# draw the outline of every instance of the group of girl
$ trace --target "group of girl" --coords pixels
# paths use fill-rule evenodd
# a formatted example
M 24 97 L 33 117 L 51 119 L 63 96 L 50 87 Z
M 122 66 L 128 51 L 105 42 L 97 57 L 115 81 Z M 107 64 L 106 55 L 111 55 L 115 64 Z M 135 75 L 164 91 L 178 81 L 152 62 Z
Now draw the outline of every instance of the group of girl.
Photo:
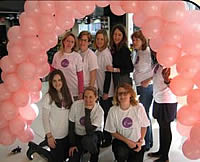
M 88 47 L 92 38 L 90 33 L 86 31 L 80 33 L 77 40 L 74 34 L 70 32 L 66 33 L 61 43 L 61 50 L 55 54 L 52 65 L 56 69 L 50 73 L 49 82 L 49 90 L 43 100 L 43 123 L 47 141 L 55 162 L 62 162 L 67 158 L 72 162 L 79 162 L 82 156 L 85 151 L 90 152 L 90 162 L 97 162 L 98 158 L 100 145 L 103 147 L 109 146 L 112 141 L 112 148 L 115 158 L 118 162 L 132 161 L 143 162 L 144 151 L 153 145 L 151 126 L 149 118 L 149 110 L 152 100 L 152 92 L 154 97 L 153 111 L 153 115 L 158 121 L 160 128 L 160 148 L 158 152 L 147 154 L 152 157 L 158 157 L 157 162 L 166 162 L 168 159 L 168 154 L 171 141 L 171 136 L 170 123 L 175 118 L 177 105 L 175 97 L 168 87 L 169 81 L 170 69 L 163 68 L 160 64 L 156 64 L 153 68 L 151 59 L 150 50 L 144 37 L 141 31 L 137 31 L 132 35 L 133 45 L 137 52 L 134 61 L 131 58 L 131 53 L 127 45 L 127 38 L 125 28 L 121 25 L 117 25 L 113 27 L 110 39 L 110 50 L 108 47 L 108 37 L 105 30 L 99 30 L 96 34 L 94 44 L 97 50 L 94 54 Z M 133 70 L 134 66 L 134 78 L 137 89 L 137 93 L 140 95 L 138 103 L 136 94 L 132 87 L 132 81 L 130 74 Z M 79 51 L 76 50 L 79 45 Z

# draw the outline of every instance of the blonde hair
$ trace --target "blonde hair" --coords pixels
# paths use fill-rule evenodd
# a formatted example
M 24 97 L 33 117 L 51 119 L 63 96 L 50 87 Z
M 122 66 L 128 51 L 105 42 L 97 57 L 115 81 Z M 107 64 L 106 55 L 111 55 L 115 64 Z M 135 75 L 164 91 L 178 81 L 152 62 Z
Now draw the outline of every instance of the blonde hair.
M 77 52 L 78 50 L 78 42 L 76 36 L 71 32 L 69 31 L 65 33 L 60 43 L 61 44 L 60 47 L 60 51 L 62 55 L 64 52 L 64 46 L 63 42 L 70 36 L 72 36 L 74 38 L 75 44 L 74 42 L 74 47 L 72 48 L 72 52 L 75 51 Z
M 133 106 L 137 105 L 139 103 L 137 99 L 136 100 L 136 96 L 137 96 L 135 91 L 133 89 L 131 85 L 126 83 L 121 83 L 123 84 L 120 84 L 117 88 L 115 92 L 114 99 L 114 105 L 117 105 L 117 107 L 120 103 L 118 99 L 118 92 L 119 88 L 125 88 L 123 89 L 127 90 L 128 94 L 130 94 L 130 104 Z
M 102 29 L 98 30 L 98 31 L 95 36 L 94 45 L 97 50 L 98 48 L 96 44 L 96 39 L 98 34 L 102 34 L 104 38 L 104 43 L 103 50 L 108 47 L 108 42 L 109 42 L 107 33 L 105 29 Z
M 78 37 L 78 39 L 81 39 L 83 35 L 86 35 L 88 39 L 88 42 L 91 42 L 92 40 L 92 36 L 90 32 L 86 31 L 82 31 L 82 33 L 81 31 Z

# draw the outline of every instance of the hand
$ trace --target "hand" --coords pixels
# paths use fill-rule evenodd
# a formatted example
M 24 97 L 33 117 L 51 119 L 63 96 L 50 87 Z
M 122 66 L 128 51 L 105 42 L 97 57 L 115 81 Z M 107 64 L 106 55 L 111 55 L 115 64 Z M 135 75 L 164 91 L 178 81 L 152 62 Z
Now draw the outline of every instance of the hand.
M 104 99 L 102 100 L 107 100 L 109 98 L 108 95 L 109 94 L 104 93 L 102 97 Z
M 78 150 L 76 146 L 72 147 L 69 149 L 69 155 L 70 157 L 73 156 L 74 151 L 78 152 Z
M 78 97 L 78 101 L 79 100 L 83 99 L 83 93 L 79 93 Z
M 169 82 L 170 80 L 169 75 L 170 77 L 170 68 L 166 68 L 162 70 L 162 75 L 165 82 Z
M 112 66 L 108 65 L 107 64 L 106 69 L 107 71 L 112 72 L 114 71 L 114 68 Z
M 127 142 L 126 142 L 129 148 L 135 148 L 137 146 L 136 143 L 137 142 L 134 142 L 128 139 Z
M 56 148 L 56 142 L 53 136 L 49 137 L 51 138 L 47 138 L 48 144 L 49 147 L 52 148 Z
M 148 80 L 145 80 L 141 82 L 141 86 L 147 88 L 151 80 L 147 79 Z
M 139 152 L 141 149 L 142 145 L 144 141 L 145 140 L 140 140 L 136 143 L 137 147 L 138 148 L 134 149 L 134 151 Z

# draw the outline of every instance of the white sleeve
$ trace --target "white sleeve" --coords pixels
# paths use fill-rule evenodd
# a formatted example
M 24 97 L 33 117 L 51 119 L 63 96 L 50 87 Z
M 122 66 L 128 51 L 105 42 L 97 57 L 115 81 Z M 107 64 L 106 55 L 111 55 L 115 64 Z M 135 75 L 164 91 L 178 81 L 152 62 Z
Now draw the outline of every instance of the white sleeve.
M 78 57 L 77 55 L 76 64 L 76 72 L 84 71 L 83 70 L 83 64 L 81 55 L 78 53 L 77 52 Z
M 139 104 L 138 116 L 139 116 L 141 127 L 148 127 L 150 124 L 150 122 L 147 116 L 144 106 L 141 104 Z
M 116 107 L 113 107 L 109 110 L 108 115 L 106 121 L 105 128 L 103 129 L 111 133 L 116 133 L 117 129 L 116 128 L 115 122 L 117 121 L 115 121 L 114 112 L 112 109 Z
M 59 53 L 57 53 L 59 52 L 55 53 L 53 58 L 52 65 L 51 66 L 56 69 L 58 69 L 57 61 L 57 57 Z
M 97 69 L 98 69 L 97 56 L 92 52 L 91 52 L 88 59 L 89 59 L 88 62 L 89 65 L 88 66 L 89 71 L 91 71 Z
M 104 128 L 103 127 L 104 123 L 104 112 L 100 105 L 96 105 L 99 106 L 97 108 L 97 112 L 94 120 L 92 120 L 92 125 L 93 125 L 99 128 L 100 127 Z
M 74 102 L 71 107 L 70 110 L 69 115 L 69 119 L 71 122 L 75 122 L 75 118 L 76 110 L 77 102 Z
M 49 94 L 46 94 L 44 97 L 43 102 L 42 113 L 42 117 L 43 125 L 45 133 L 46 134 L 50 132 L 50 119 L 49 121 L 50 115 L 50 111 L 51 105 L 49 104 L 50 100 L 50 98 Z
M 105 56 L 104 59 L 104 71 L 108 71 L 106 69 L 107 64 L 108 65 L 112 66 L 112 57 L 110 51 L 108 52 L 103 56 Z

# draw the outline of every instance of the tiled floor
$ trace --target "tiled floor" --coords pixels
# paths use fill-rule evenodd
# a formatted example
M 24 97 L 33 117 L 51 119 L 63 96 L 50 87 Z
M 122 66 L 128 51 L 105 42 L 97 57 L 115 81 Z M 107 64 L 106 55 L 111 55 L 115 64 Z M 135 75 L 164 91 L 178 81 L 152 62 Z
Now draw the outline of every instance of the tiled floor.
M 0 145 L 0 162 L 29 162 L 29 161 L 26 156 L 27 144 L 22 143 L 18 141 L 17 141 L 12 145 L 7 147 Z M 199 160 L 190 160 L 184 157 L 184 156 L 181 150 L 182 144 L 184 142 L 185 138 L 180 136 L 176 130 L 176 122 L 173 122 L 172 125 L 173 139 L 170 151 L 170 162 L 200 162 L 200 158 Z M 41 113 L 40 113 L 36 120 L 33 122 L 32 127 L 35 133 L 35 135 L 34 142 L 38 143 L 42 141 L 44 136 L 44 134 L 41 119 Z M 100 154 L 100 158 L 99 162 L 113 162 L 113 155 L 111 151 L 111 147 L 107 147 L 109 148 L 102 149 Z M 154 143 L 153 148 L 149 151 L 157 151 L 158 147 L 158 126 L 155 120 L 153 118 L 152 120 L 153 127 Z M 14 155 L 9 155 L 9 152 L 14 148 L 18 146 L 22 147 L 22 152 L 18 154 Z M 37 155 L 35 155 L 35 159 L 31 162 L 45 162 L 45 160 Z M 152 158 L 147 157 L 145 153 L 144 162 L 153 162 L 154 159 Z M 46 91 L 47 93 L 47 82 L 43 82 L 43 93 L 44 95 Z M 39 102 L 38 105 L 39 109 L 41 109 L 41 102 Z

